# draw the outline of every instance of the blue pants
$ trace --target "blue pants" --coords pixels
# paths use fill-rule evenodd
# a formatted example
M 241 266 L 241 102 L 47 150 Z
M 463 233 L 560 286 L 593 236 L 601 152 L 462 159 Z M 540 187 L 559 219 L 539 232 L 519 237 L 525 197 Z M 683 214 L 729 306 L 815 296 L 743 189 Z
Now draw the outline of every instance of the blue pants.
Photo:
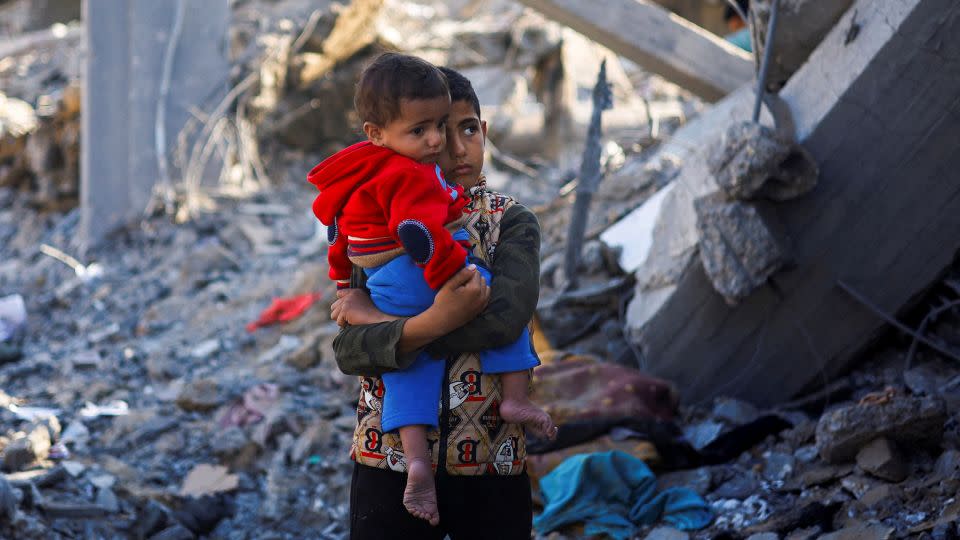
M 409 425 L 437 426 L 445 362 L 422 352 L 410 367 L 402 371 L 388 373 L 381 376 L 385 386 L 385 394 L 381 422 L 384 433 Z M 428 286 L 423 276 L 423 270 L 417 266 L 409 256 L 402 255 L 382 266 L 365 270 L 368 277 L 366 284 L 370 291 L 372 300 L 379 310 L 394 316 L 414 316 L 424 311 L 432 304 L 436 292 Z M 506 346 L 483 351 L 480 355 L 483 372 L 492 374 L 527 370 L 537 366 L 540 362 L 532 347 L 528 330 L 525 328 L 516 342 Z M 477 264 L 478 269 L 489 285 L 491 276 L 488 270 Z

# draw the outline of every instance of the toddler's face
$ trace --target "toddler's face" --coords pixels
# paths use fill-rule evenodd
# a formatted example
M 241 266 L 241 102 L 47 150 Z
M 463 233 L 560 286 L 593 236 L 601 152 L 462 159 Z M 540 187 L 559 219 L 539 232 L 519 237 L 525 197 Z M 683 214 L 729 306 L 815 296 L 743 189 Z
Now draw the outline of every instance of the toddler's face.
M 446 149 L 441 155 L 439 163 L 444 173 L 445 178 L 450 182 L 459 184 L 468 189 L 476 185 L 482 172 L 484 160 L 484 151 L 486 131 L 486 123 L 480 120 L 471 103 L 462 100 L 451 103 L 450 114 L 447 124 L 447 142 Z
M 368 123 L 363 126 L 370 141 L 377 145 L 386 147 L 400 154 L 422 163 L 436 163 L 441 156 L 446 143 L 446 124 L 450 109 L 450 98 L 446 96 L 428 99 L 407 99 L 401 100 L 399 115 L 384 126 L 376 126 Z

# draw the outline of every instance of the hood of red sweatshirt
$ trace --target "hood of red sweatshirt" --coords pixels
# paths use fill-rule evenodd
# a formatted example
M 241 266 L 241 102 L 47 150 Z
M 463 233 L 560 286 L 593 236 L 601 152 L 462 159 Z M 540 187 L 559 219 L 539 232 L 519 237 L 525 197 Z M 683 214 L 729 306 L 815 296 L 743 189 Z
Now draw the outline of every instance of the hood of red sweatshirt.
M 376 146 L 367 140 L 350 146 L 329 157 L 312 169 L 307 176 L 308 181 L 317 187 L 320 192 L 313 204 L 313 210 L 318 219 L 329 227 L 357 188 L 373 178 L 381 171 L 387 160 L 399 155 L 387 148 Z

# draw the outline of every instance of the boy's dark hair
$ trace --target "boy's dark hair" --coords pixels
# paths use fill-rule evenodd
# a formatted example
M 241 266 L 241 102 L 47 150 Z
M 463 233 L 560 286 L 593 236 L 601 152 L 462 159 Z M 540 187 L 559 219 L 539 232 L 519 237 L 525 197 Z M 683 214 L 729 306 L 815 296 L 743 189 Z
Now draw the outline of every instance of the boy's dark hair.
M 448 67 L 439 67 L 439 70 L 445 75 L 448 82 L 451 99 L 452 102 L 462 101 L 466 101 L 471 104 L 479 119 L 481 118 L 480 105 L 477 95 L 470 81 L 460 73 Z
M 375 59 L 362 73 L 356 89 L 354 103 L 361 122 L 370 122 L 383 126 L 399 116 L 401 99 L 430 99 L 449 95 L 448 83 L 442 72 L 434 65 L 417 57 L 395 53 L 384 53 Z

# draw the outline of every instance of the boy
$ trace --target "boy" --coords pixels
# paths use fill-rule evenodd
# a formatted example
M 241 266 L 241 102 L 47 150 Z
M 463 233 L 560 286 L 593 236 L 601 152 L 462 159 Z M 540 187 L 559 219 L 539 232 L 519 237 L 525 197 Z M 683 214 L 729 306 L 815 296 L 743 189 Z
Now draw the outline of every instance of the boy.
M 379 57 L 362 73 L 355 101 L 368 140 L 335 154 L 313 169 L 307 178 L 321 190 L 313 206 L 316 214 L 330 229 L 330 275 L 342 288 L 348 285 L 353 263 L 364 268 L 372 299 L 379 309 L 400 316 L 413 316 L 431 306 L 435 290 L 466 265 L 470 238 L 461 225 L 469 216 L 461 212 L 469 202 L 461 188 L 447 185 L 436 163 L 445 147 L 446 122 L 451 104 L 446 78 L 434 65 L 410 56 L 388 53 Z M 424 353 L 406 370 L 383 375 L 386 392 L 382 406 L 382 431 L 399 429 L 408 476 L 403 503 L 410 513 L 435 525 L 439 522 L 435 488 L 427 447 L 426 427 L 437 427 L 437 409 L 444 366 Z M 542 436 L 551 436 L 554 430 L 550 417 L 527 398 L 528 370 L 540 363 L 531 347 L 526 330 L 515 343 L 481 352 L 484 372 L 502 374 L 503 398 L 498 414 L 507 422 L 522 423 Z M 478 269 L 488 280 L 490 274 Z
M 488 261 L 497 286 L 491 290 L 478 275 L 465 269 L 443 286 L 429 310 L 412 317 L 391 317 L 377 310 L 364 290 L 365 278 L 362 271 L 354 271 L 350 289 L 338 291 L 338 299 L 331 307 L 331 318 L 341 321 L 341 330 L 333 344 L 337 365 L 345 373 L 361 376 L 351 459 L 355 462 L 351 484 L 350 523 L 351 540 L 445 540 L 472 540 L 477 539 L 530 540 L 532 515 L 531 486 L 525 470 L 525 435 L 521 425 L 504 423 L 495 410 L 502 397 L 501 377 L 482 373 L 478 351 L 514 341 L 531 320 L 538 301 L 540 232 L 535 214 L 514 200 L 478 187 L 482 182 L 485 128 L 476 94 L 466 77 L 446 69 L 453 107 L 447 125 L 447 149 L 440 162 L 448 178 L 455 179 L 472 194 L 466 211 L 475 217 L 465 224 L 475 245 L 474 254 Z M 410 514 L 401 503 L 406 478 L 393 471 L 387 455 L 403 452 L 398 436 L 382 432 L 380 409 L 371 406 L 383 392 L 382 373 L 408 367 L 422 348 L 446 360 L 445 385 L 452 389 L 466 387 L 468 399 L 462 402 L 459 392 L 443 392 L 439 428 L 429 432 L 441 520 L 436 528 Z M 455 169 L 466 164 L 469 174 L 457 174 Z M 497 519 L 476 519 L 494 515 Z

